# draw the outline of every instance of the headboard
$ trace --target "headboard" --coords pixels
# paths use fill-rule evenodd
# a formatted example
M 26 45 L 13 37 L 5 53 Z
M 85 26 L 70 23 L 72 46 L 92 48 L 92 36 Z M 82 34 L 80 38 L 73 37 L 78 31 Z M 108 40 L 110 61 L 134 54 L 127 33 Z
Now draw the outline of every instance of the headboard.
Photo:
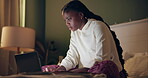
M 116 32 L 117 37 L 120 41 L 121 46 L 123 49 L 123 54 L 122 52 L 123 58 L 125 61 L 124 67 L 128 74 L 128 77 L 133 78 L 148 78 L 148 70 L 147 72 L 148 66 L 148 58 L 147 60 L 148 56 L 148 19 L 143 19 L 141 20 L 133 21 L 125 23 L 118 24 L 112 25 L 111 24 L 111 29 Z
M 141 20 L 133 21 L 125 23 L 118 24 L 112 25 L 111 26 L 111 30 L 115 31 L 116 34 L 118 39 L 120 40 L 120 43 L 123 49 L 123 52 L 135 52 L 133 53 L 137 52 L 135 53 L 140 52 L 148 52 L 148 19 L 143 19 Z

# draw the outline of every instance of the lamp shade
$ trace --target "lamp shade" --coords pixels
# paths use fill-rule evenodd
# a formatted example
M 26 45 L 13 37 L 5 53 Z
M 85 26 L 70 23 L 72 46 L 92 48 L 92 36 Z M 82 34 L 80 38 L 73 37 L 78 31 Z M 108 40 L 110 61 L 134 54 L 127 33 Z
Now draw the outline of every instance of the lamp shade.
M 19 51 L 29 52 L 34 51 L 35 41 L 35 31 L 33 29 L 29 28 L 22 27 L 16 26 L 5 26 L 2 28 L 1 43 L 1 48 L 6 49 L 12 51 L 18 51 L 18 47 L 19 49 Z

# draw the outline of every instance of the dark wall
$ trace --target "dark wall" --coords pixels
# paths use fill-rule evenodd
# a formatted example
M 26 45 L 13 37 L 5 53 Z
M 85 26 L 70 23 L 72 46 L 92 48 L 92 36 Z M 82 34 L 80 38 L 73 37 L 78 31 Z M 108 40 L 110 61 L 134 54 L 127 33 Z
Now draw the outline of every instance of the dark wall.
M 26 0 L 26 21 L 25 19 L 26 23 L 26 27 L 29 27 L 35 29 L 36 33 L 36 40 L 40 41 L 40 42 L 44 43 L 45 39 L 45 0 Z

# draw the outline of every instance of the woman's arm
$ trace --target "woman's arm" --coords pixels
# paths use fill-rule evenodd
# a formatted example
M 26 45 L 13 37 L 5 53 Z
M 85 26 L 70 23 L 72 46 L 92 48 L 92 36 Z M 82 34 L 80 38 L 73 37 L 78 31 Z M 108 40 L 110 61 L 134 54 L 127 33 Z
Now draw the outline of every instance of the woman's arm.
M 70 71 L 70 72 L 77 73 L 81 73 L 88 72 L 88 69 L 90 68 L 84 68 L 86 67 L 82 68 L 79 68 L 71 70 Z
M 113 46 L 111 43 L 111 36 L 110 32 L 103 22 L 97 22 L 95 28 L 94 29 L 94 33 L 96 40 L 96 57 L 95 55 L 96 61 L 100 61 L 100 62 L 106 59 L 106 60 L 110 60 L 109 59 L 108 55 L 109 57 L 111 53 L 110 54 L 111 50 L 111 46 Z
M 62 61 L 60 65 L 65 67 L 67 71 L 71 69 L 76 67 L 78 65 L 79 61 L 79 56 L 76 45 L 75 40 L 75 36 L 74 38 L 73 33 L 71 33 L 71 37 L 70 42 L 69 49 L 66 56 Z

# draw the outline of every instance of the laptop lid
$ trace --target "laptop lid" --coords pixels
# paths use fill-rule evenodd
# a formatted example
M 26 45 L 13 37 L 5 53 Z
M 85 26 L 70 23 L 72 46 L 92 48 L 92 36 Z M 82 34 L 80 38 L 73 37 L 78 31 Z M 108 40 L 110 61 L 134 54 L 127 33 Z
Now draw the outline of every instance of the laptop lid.
M 38 53 L 36 52 L 31 52 L 29 53 L 22 54 L 18 55 L 15 55 L 16 62 L 18 70 L 18 73 L 25 72 L 34 72 L 41 71 L 41 65 L 40 60 L 38 56 Z

